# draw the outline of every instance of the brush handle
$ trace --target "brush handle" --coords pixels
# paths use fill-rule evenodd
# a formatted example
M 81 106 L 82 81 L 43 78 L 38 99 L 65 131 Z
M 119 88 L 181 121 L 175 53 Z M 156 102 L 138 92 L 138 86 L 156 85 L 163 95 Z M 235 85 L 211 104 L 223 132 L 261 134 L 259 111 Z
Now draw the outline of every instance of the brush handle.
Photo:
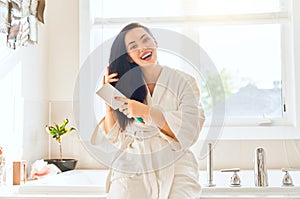
M 145 123 L 144 122 L 143 118 L 139 117 L 134 117 L 135 120 L 141 123 Z

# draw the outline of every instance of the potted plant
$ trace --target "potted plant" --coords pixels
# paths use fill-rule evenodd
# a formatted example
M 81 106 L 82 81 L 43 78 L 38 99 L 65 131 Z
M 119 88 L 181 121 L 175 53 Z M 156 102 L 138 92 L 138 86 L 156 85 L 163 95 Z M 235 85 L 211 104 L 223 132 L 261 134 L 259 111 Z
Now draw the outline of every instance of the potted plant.
M 44 160 L 46 161 L 50 164 L 54 164 L 62 171 L 72 170 L 76 167 L 77 161 L 76 159 L 63 159 L 62 156 L 62 136 L 63 136 L 75 130 L 77 130 L 73 127 L 67 128 L 66 126 L 69 122 L 69 120 L 68 119 L 64 119 L 63 122 L 63 124 L 59 125 L 55 123 L 53 124 L 55 125 L 46 125 L 46 130 L 58 144 L 59 145 L 60 157 L 59 159 L 48 159 Z

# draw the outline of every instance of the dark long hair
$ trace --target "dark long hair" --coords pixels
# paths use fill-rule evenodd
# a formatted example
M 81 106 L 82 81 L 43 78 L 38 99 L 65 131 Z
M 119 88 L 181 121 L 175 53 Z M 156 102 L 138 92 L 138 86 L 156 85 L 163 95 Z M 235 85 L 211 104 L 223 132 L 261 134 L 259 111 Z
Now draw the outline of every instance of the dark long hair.
M 146 98 L 147 92 L 146 86 L 144 81 L 142 72 L 139 66 L 135 63 L 129 61 L 129 56 L 126 49 L 125 40 L 126 33 L 132 29 L 141 27 L 146 31 L 154 38 L 153 35 L 148 28 L 138 23 L 130 23 L 122 29 L 120 33 L 116 37 L 112 45 L 110 54 L 109 63 L 109 68 L 110 74 L 117 72 L 118 74 L 119 81 L 112 83 L 111 84 L 115 87 L 128 98 L 144 103 Z M 116 109 L 115 113 L 118 122 L 120 126 L 124 131 L 127 125 L 133 122 L 133 118 L 127 118 L 123 113 Z

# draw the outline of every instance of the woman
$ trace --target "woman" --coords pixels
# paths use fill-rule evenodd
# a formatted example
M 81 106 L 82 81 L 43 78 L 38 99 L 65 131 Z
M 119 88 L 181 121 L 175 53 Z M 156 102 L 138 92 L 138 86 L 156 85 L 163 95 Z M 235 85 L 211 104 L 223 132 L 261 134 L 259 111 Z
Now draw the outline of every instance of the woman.
M 120 149 L 120 153 L 116 154 L 112 165 L 111 174 L 108 178 L 109 191 L 108 198 L 115 199 L 142 199 L 157 199 L 178 198 L 190 199 L 199 198 L 201 188 L 198 181 L 198 164 L 189 147 L 196 142 L 204 121 L 204 114 L 199 102 L 199 91 L 195 79 L 186 73 L 166 67 L 160 66 L 157 59 L 157 42 L 148 28 L 136 23 L 131 23 L 122 29 L 113 43 L 109 60 L 110 64 L 103 79 L 105 83 L 110 83 L 123 93 L 127 98 L 118 97 L 114 98 L 124 104 L 116 111 L 107 106 L 107 113 L 101 125 L 107 139 Z

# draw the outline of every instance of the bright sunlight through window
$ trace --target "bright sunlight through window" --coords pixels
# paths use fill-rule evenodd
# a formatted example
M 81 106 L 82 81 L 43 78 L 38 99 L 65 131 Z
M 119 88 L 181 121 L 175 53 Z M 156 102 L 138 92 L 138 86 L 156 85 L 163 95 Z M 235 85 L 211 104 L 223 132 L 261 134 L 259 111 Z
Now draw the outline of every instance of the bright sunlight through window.
M 287 80 L 284 78 L 285 68 L 289 67 L 290 55 L 284 54 L 284 50 L 291 48 L 288 36 L 290 34 L 289 1 L 285 0 L 172 0 L 163 1 L 153 0 L 146 8 L 137 0 L 131 0 L 129 6 L 127 1 L 117 0 L 90 0 L 92 26 L 91 30 L 90 51 L 94 49 L 104 41 L 116 35 L 124 25 L 132 21 L 136 21 L 144 24 L 149 27 L 170 29 L 185 35 L 198 43 L 208 54 L 214 63 L 222 80 L 226 98 L 226 109 L 225 116 L 229 119 L 262 119 L 267 118 L 280 123 L 286 120 L 287 110 L 284 94 Z M 165 52 L 161 52 L 159 58 L 160 63 L 193 73 L 188 64 L 179 58 Z M 202 100 L 208 118 L 213 107 L 210 93 L 205 82 L 201 81 L 201 77 L 195 77 L 200 80 L 199 84 L 201 88 Z

